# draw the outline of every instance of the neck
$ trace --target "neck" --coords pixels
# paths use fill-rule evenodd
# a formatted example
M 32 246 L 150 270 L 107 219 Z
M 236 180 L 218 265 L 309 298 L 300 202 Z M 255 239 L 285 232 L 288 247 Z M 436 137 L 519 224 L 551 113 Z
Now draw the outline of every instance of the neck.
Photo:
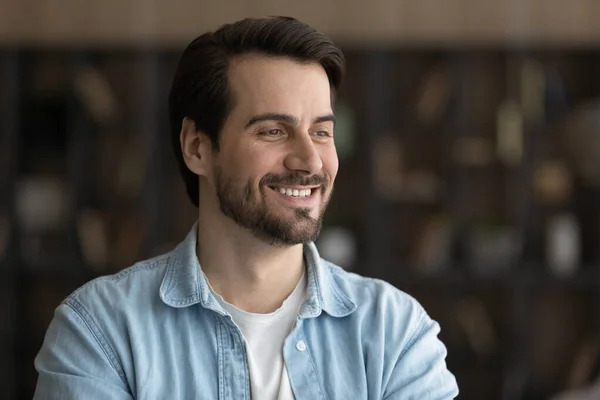
M 298 284 L 304 270 L 303 255 L 303 248 L 301 244 L 288 247 L 281 247 L 270 245 L 256 238 L 249 232 L 228 219 L 204 218 L 200 215 L 198 226 L 197 254 L 201 266 L 213 289 L 229 303 L 245 311 L 255 313 L 269 313 L 278 309 Z

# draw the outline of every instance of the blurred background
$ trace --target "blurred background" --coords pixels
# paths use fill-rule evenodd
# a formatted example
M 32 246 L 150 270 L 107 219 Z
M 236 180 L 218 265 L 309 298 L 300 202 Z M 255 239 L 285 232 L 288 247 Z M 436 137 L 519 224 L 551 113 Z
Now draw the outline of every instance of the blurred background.
M 200 33 L 247 16 L 291 15 L 330 35 L 347 55 L 347 77 L 335 109 L 339 121 L 336 138 L 341 166 L 335 193 L 318 244 L 324 257 L 360 274 L 384 279 L 417 298 L 442 327 L 441 338 L 449 349 L 447 363 L 459 382 L 462 399 L 567 399 L 600 398 L 596 383 L 600 370 L 600 39 L 600 3 L 596 0 L 441 0 L 307 1 L 109 0 L 101 1 L 0 0 L 0 399 L 31 399 L 37 376 L 32 364 L 56 305 L 72 291 L 94 277 L 116 272 L 140 259 L 166 252 L 182 239 L 195 220 L 196 210 L 189 204 L 170 149 L 166 99 L 177 59 L 185 46 Z

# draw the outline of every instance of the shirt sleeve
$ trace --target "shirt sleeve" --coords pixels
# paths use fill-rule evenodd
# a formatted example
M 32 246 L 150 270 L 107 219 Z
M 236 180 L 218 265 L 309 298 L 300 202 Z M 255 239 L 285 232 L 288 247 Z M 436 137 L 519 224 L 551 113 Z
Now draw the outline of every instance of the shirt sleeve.
M 132 400 L 125 375 L 114 353 L 109 348 L 100 331 L 82 308 L 66 303 L 58 307 L 54 317 L 47 331 L 42 347 L 35 360 L 35 367 L 38 373 L 38 378 L 34 400 L 73 400 L 78 399 L 109 400 Z
M 383 398 L 387 400 L 443 400 L 454 399 L 458 394 L 458 386 L 455 378 L 447 368 L 445 360 L 447 353 L 445 346 L 438 338 L 440 328 L 438 323 L 430 319 L 428 315 L 424 313 L 411 339 L 405 349 L 400 355 L 395 365 L 385 390 Z

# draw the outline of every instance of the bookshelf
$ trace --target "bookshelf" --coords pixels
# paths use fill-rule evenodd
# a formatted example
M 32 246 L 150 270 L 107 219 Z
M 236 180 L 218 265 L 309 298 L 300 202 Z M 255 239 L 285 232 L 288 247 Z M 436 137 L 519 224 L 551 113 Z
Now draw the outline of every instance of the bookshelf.
M 584 156 L 577 157 L 576 139 L 589 132 L 589 115 L 576 112 L 600 97 L 600 52 L 591 48 L 429 47 L 347 47 L 348 75 L 339 98 L 347 113 L 340 137 L 340 170 L 323 233 L 354 247 L 344 255 L 347 269 L 386 280 L 417 298 L 442 326 L 441 337 L 449 349 L 448 366 L 457 376 L 463 399 L 542 399 L 565 389 L 574 382 L 583 385 L 599 373 L 595 365 L 571 378 L 585 343 L 593 349 L 598 338 L 600 309 L 600 206 L 597 187 Z M 188 203 L 172 157 L 168 135 L 167 94 L 179 52 L 165 48 L 29 48 L 0 49 L 0 186 L 0 217 L 8 221 L 10 241 L 0 256 L 3 291 L 0 298 L 1 335 L 4 339 L 0 357 L 2 399 L 31 398 L 36 377 L 32 364 L 55 306 L 74 289 L 93 277 L 115 272 L 138 260 L 166 251 L 184 237 L 196 214 Z M 570 227 L 574 221 L 579 229 L 579 255 L 574 263 L 558 263 L 548 244 L 550 226 Z M 27 195 L 47 199 L 39 207 L 62 222 L 32 227 L 23 222 L 23 185 L 34 182 Z M 535 118 L 515 111 L 515 99 L 529 99 Z M 519 131 L 516 139 L 499 135 L 502 129 Z M 527 85 L 543 77 L 543 92 Z M 350 241 L 332 228 L 342 228 L 354 240 Z M 35 135 L 42 125 L 51 139 Z

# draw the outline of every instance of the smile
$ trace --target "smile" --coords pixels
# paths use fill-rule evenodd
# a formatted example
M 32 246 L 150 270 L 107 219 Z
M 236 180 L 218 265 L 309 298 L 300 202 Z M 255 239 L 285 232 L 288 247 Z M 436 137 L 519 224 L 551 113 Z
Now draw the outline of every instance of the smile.
M 313 192 L 313 190 L 318 189 L 318 185 L 317 187 L 306 188 L 302 189 L 287 187 L 271 187 L 271 189 L 284 195 L 297 198 L 303 198 L 310 197 Z

